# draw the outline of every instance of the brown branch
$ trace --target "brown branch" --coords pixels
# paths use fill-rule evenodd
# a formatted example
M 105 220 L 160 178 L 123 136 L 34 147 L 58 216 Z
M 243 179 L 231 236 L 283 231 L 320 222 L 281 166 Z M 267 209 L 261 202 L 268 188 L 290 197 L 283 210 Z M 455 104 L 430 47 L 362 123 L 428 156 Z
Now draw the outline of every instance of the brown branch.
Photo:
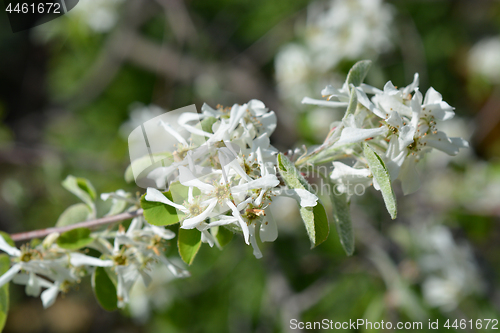
M 78 223 L 72 225 L 60 227 L 54 227 L 26 232 L 17 233 L 11 235 L 12 241 L 23 241 L 35 238 L 41 238 L 55 232 L 61 233 L 78 228 L 84 227 L 89 228 L 96 228 L 107 224 L 111 224 L 120 221 L 129 219 L 143 214 L 143 209 L 139 209 L 137 210 L 116 215 Z

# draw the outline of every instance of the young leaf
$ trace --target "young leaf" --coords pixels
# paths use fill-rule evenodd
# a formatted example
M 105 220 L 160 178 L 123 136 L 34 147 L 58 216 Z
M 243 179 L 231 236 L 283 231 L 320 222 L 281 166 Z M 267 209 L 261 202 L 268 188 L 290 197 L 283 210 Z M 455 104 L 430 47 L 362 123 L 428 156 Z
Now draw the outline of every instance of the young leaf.
M 383 161 L 378 154 L 374 151 L 365 143 L 364 146 L 364 155 L 367 160 L 370 169 L 372 173 L 374 178 L 377 182 L 380 187 L 381 192 L 387 209 L 392 219 L 395 219 L 397 215 L 397 208 L 395 195 L 391 186 L 390 176 L 386 167 Z
M 358 62 L 350 69 L 350 70 L 347 76 L 346 82 L 349 87 L 351 91 L 350 84 L 352 84 L 356 87 L 361 85 L 363 82 L 367 74 L 372 62 L 369 60 L 363 60 Z M 352 94 L 356 94 L 353 91 Z
M 325 241 L 329 233 L 329 225 L 325 209 L 321 202 L 318 200 L 317 205 L 313 207 L 301 207 L 300 212 L 302 218 L 312 245 L 311 247 L 314 247 Z M 309 184 L 299 172 L 291 161 L 287 157 L 280 153 L 278 156 L 278 166 L 281 175 L 288 187 L 294 189 L 302 189 L 311 192 L 311 189 Z
M 95 204 L 94 202 L 96 198 L 96 192 L 90 181 L 84 178 L 79 178 L 69 175 L 62 183 L 63 187 L 75 195 L 79 198 L 91 208 L 92 212 L 95 212 Z
M 328 236 L 329 232 L 329 225 L 327 217 L 326 211 L 322 203 L 318 201 L 316 206 L 312 207 L 300 207 L 300 214 L 303 220 L 309 237 L 311 242 L 311 248 L 313 248 L 326 240 Z
M 140 202 L 142 207 L 144 211 L 144 216 L 148 223 L 158 226 L 163 226 L 178 223 L 180 219 L 177 211 L 174 207 L 158 202 L 154 202 L 145 200 L 145 193 L 141 198 Z M 169 200 L 173 201 L 171 191 L 163 192 L 163 193 Z
M 103 267 L 96 267 L 96 268 L 92 276 L 92 285 L 94 292 L 95 296 L 102 308 L 108 311 L 112 311 L 117 309 L 117 293 L 115 285 L 112 281 Z
M 330 196 L 331 197 L 333 212 L 333 216 L 342 247 L 348 256 L 350 256 L 353 254 L 355 246 L 354 235 L 349 209 L 349 205 L 347 201 L 347 194 L 345 193 L 337 194 L 333 189 Z
M 193 261 L 201 245 L 201 232 L 196 229 L 185 229 L 179 228 L 178 237 L 178 247 L 179 253 L 184 262 L 190 265 Z
M 90 229 L 86 228 L 78 228 L 65 232 L 60 235 L 57 240 L 57 245 L 62 248 L 70 250 L 76 250 L 84 247 L 92 242 L 94 240 L 90 236 Z
M 92 213 L 88 205 L 83 203 L 78 203 L 68 207 L 59 217 L 56 223 L 56 226 L 59 227 L 71 225 L 76 223 L 85 221 L 91 217 Z
M 218 226 L 215 236 L 221 248 L 227 245 L 232 239 L 234 235 L 234 233 L 230 230 L 229 229 L 222 226 Z
M 2 331 L 5 325 L 9 308 L 9 283 L 5 283 L 0 289 L 0 332 Z M 10 260 L 9 256 L 5 254 L 0 254 L 0 276 L 7 272 L 10 268 Z M 9 243 L 8 239 L 4 237 L 5 241 Z
M 351 94 L 348 106 L 345 114 L 343 118 L 343 119 L 347 119 L 347 116 L 350 114 L 354 114 L 356 110 L 358 102 L 356 92 L 353 91 Z

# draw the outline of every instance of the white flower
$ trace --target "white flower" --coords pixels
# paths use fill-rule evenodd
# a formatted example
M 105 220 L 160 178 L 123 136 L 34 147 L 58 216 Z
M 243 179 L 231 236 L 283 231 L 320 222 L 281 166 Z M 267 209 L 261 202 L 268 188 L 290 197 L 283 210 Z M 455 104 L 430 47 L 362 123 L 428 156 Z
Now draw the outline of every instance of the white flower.
M 360 142 L 380 135 L 385 136 L 388 131 L 387 127 L 384 126 L 375 128 L 362 128 L 364 120 L 366 114 L 363 112 L 359 112 L 356 116 L 352 114 L 348 115 L 346 119 L 343 122 L 344 127 L 341 133 L 339 140 L 335 143 L 333 147 L 338 147 L 346 144 Z
M 286 98 L 291 98 L 297 102 L 300 95 L 303 94 L 305 89 L 307 89 L 307 84 L 313 73 L 311 72 L 312 66 L 311 60 L 307 48 L 301 45 L 293 43 L 290 43 L 281 48 L 278 52 L 275 58 L 275 63 L 276 79 L 278 82 L 279 93 Z
M 422 287 L 424 298 L 431 307 L 438 307 L 443 311 L 447 312 L 456 308 L 461 300 L 470 295 L 479 294 L 484 291 L 484 284 L 482 280 L 473 254 L 468 244 L 464 242 L 460 243 L 455 242 L 451 233 L 446 227 L 439 225 L 417 229 L 413 234 L 418 253 L 418 262 L 424 277 L 424 281 Z
M 147 224 L 143 227 L 143 221 L 141 216 L 133 219 L 132 223 L 127 231 L 119 230 L 115 238 L 113 249 L 110 254 L 114 262 L 114 268 L 117 278 L 117 289 L 118 307 L 123 308 L 129 301 L 129 292 L 139 276 L 147 287 L 151 281 L 153 272 L 153 265 L 160 262 L 166 266 L 175 277 L 185 277 L 190 276 L 188 272 L 170 262 L 160 251 L 158 245 L 152 246 L 151 243 L 160 244 L 155 237 L 162 239 L 171 239 L 175 236 L 172 232 L 161 227 L 158 227 Z
M 390 34 L 390 28 L 392 20 L 392 7 L 379 0 L 333 0 L 326 4 L 318 1 L 313 3 L 308 7 L 308 17 L 306 35 L 306 42 L 314 57 L 312 62 L 315 67 L 324 71 L 334 67 L 343 59 L 357 59 L 368 54 L 375 55 L 387 50 L 391 47 Z
M 494 84 L 500 83 L 500 60 L 498 56 L 500 53 L 500 36 L 495 36 L 482 39 L 473 46 L 469 52 L 467 66 L 472 73 L 481 75 L 489 79 Z

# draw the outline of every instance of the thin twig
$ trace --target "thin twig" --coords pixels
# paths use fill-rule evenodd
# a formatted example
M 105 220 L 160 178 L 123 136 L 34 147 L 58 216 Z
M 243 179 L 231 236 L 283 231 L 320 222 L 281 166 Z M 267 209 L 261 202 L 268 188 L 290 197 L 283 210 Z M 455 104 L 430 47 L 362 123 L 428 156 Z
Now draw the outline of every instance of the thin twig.
M 143 214 L 143 209 L 139 209 L 134 211 L 124 213 L 116 215 L 78 223 L 72 225 L 60 227 L 54 227 L 13 234 L 12 233 L 11 237 L 13 241 L 23 241 L 35 238 L 41 238 L 55 232 L 61 233 L 78 228 L 84 227 L 89 228 L 95 228 L 104 225 L 114 223 L 120 221 L 129 219 Z

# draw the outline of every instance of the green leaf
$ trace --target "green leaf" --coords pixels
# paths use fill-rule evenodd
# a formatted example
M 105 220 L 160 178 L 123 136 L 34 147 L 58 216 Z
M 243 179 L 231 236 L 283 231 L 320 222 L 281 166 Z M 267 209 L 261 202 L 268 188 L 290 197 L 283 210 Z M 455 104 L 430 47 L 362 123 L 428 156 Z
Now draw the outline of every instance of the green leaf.
M 210 133 L 213 133 L 212 127 L 215 122 L 217 122 L 217 119 L 214 117 L 207 117 L 201 121 L 201 126 L 203 131 Z
M 92 276 L 92 285 L 96 298 L 103 309 L 110 311 L 116 310 L 118 301 L 117 298 L 117 293 L 115 284 L 112 281 L 103 267 L 96 267 L 96 268 Z
M 284 155 L 281 153 L 277 156 L 278 162 L 278 166 L 280 170 L 280 173 L 284 180 L 287 186 L 293 189 L 304 189 L 310 191 L 310 186 L 308 182 L 304 178 L 296 168 L 294 164 Z
M 318 200 L 317 205 L 313 207 L 300 207 L 300 213 L 306 228 L 309 237 L 311 241 L 311 248 L 316 246 L 325 241 L 329 233 L 329 225 L 325 209 L 320 200 Z M 280 174 L 288 187 L 294 189 L 302 189 L 311 192 L 311 189 L 309 184 L 299 172 L 291 161 L 287 157 L 280 153 L 277 158 Z
M 217 227 L 217 231 L 215 234 L 215 236 L 221 248 L 227 245 L 232 239 L 234 235 L 234 233 L 230 230 L 229 229 L 222 226 L 218 226 L 220 227 Z M 215 229 L 214 227 L 212 230 Z
M 87 179 L 83 178 L 79 178 L 69 175 L 62 183 L 63 187 L 75 195 L 79 198 L 91 208 L 92 212 L 95 212 L 95 206 L 94 202 L 96 198 L 96 193 L 94 188 L 91 183 Z
M 328 236 L 329 232 L 329 225 L 327 217 L 326 211 L 322 203 L 318 199 L 317 205 L 313 207 L 300 207 L 300 214 L 303 220 L 309 237 L 311 242 L 311 248 L 313 248 L 326 240 Z
M 199 250 L 201 245 L 201 232 L 196 229 L 185 229 L 179 228 L 178 237 L 178 247 L 179 253 L 184 262 L 189 265 L 193 262 L 194 258 Z
M 345 114 L 343 118 L 344 120 L 350 114 L 354 114 L 356 110 L 357 106 L 357 94 L 354 92 L 352 92 L 350 98 L 348 106 Z
M 86 228 L 78 228 L 65 232 L 60 235 L 57 240 L 57 245 L 62 248 L 70 250 L 76 250 L 84 247 L 92 242 L 94 240 L 90 236 L 90 229 Z
M 142 207 L 144 211 L 144 216 L 148 223 L 158 226 L 162 226 L 174 224 L 179 222 L 180 218 L 178 214 L 177 209 L 171 206 L 158 202 L 154 202 L 145 200 L 145 193 L 141 198 L 140 202 Z M 172 195 L 170 191 L 164 192 L 163 193 L 169 200 L 173 201 Z
M 392 188 L 390 176 L 388 171 L 383 161 L 378 154 L 374 151 L 365 143 L 364 146 L 364 155 L 367 160 L 370 169 L 372 173 L 374 178 L 377 182 L 380 187 L 385 204 L 388 211 L 392 219 L 395 219 L 397 215 L 397 207 L 395 195 Z
M 5 325 L 9 308 L 9 283 L 5 283 L 0 289 L 0 332 L 2 331 Z M 5 254 L 0 254 L 0 276 L 7 272 L 10 268 L 10 260 L 9 256 Z M 11 237 L 4 237 L 4 238 L 8 244 Z
M 336 194 L 333 185 L 330 197 L 331 197 L 333 212 L 333 216 L 337 231 L 343 248 L 347 255 L 350 256 L 353 254 L 355 246 L 354 234 L 352 226 L 351 218 L 349 210 L 349 206 L 346 193 Z
M 56 226 L 59 227 L 71 225 L 80 222 L 84 222 L 92 216 L 92 213 L 88 205 L 83 203 L 78 203 L 68 207 L 59 217 L 56 223 Z
M 15 247 L 15 243 L 14 242 L 11 238 L 9 234 L 3 231 L 0 231 L 0 236 L 2 236 L 7 243 L 12 246 Z
M 124 175 L 125 181 L 129 183 L 135 181 L 134 176 L 133 169 L 137 171 L 142 171 L 146 169 L 152 165 L 151 158 L 152 156 L 155 163 L 163 160 L 164 165 L 167 166 L 171 165 L 174 162 L 172 153 L 167 151 L 168 152 L 164 152 L 154 153 L 153 154 L 144 156 L 133 161 L 127 168 Z
M 372 61 L 368 60 L 363 60 L 358 62 L 350 69 L 350 70 L 347 76 L 346 82 L 349 89 L 350 91 L 350 84 L 352 84 L 356 87 L 360 86 L 363 82 L 371 66 Z

